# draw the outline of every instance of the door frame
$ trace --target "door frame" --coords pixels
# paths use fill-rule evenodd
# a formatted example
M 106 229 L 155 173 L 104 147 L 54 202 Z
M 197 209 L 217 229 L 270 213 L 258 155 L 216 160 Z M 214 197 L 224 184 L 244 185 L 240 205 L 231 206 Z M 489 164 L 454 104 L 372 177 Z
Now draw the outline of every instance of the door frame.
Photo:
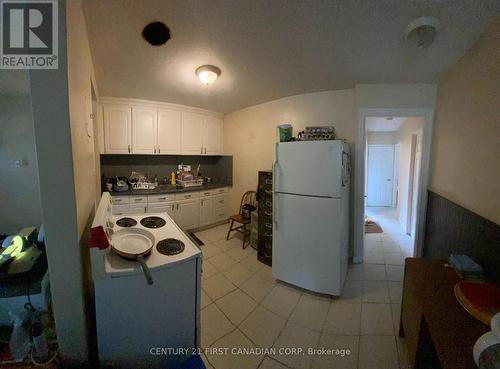
M 366 181 L 366 186 L 367 186 L 365 190 L 367 191 L 368 190 L 369 182 L 368 183 L 369 175 L 369 151 L 370 147 L 390 147 L 392 150 L 392 158 L 393 162 L 392 171 L 392 175 L 391 182 L 392 180 L 391 199 L 390 204 L 385 206 L 386 205 L 379 205 L 382 207 L 392 207 L 394 203 L 394 195 L 395 189 L 394 191 L 395 182 L 394 184 L 395 170 L 395 145 L 393 144 L 367 144 L 367 158 L 368 160 L 366 164 L 367 169 L 366 172 L 367 176 Z M 368 195 L 366 191 L 366 198 L 367 204 L 368 202 Z M 366 205 L 369 206 L 371 205 Z
M 413 220 L 414 216 L 418 216 L 416 212 L 414 213 L 414 196 L 415 184 L 418 190 L 420 183 L 415 183 L 415 176 L 420 177 L 421 173 L 422 165 L 422 153 L 420 150 L 420 167 L 418 168 L 416 167 L 417 159 L 417 152 L 418 142 L 421 137 L 422 133 L 419 129 L 419 131 L 411 134 L 412 138 L 411 139 L 410 164 L 410 171 L 408 189 L 408 197 L 407 216 L 406 233 L 413 238 L 415 238 L 416 229 L 413 229 Z M 418 191 L 417 193 L 417 201 L 418 199 Z
M 399 189 L 399 182 L 400 160 L 400 151 L 401 145 L 399 142 L 394 144 L 394 169 L 393 174 L 394 172 L 393 185 L 393 202 L 392 206 L 393 208 L 397 208 L 398 203 Z
M 362 263 L 364 254 L 364 236 L 365 188 L 365 168 L 366 138 L 366 117 L 385 117 L 389 116 L 408 117 L 419 117 L 423 118 L 425 122 L 423 130 L 422 145 L 421 172 L 419 184 L 418 215 L 416 222 L 416 234 L 414 250 L 414 256 L 422 256 L 425 223 L 427 203 L 427 192 L 429 185 L 431 145 L 433 125 L 434 109 L 410 108 L 386 109 L 358 109 L 358 129 L 356 141 L 355 156 L 354 195 L 354 250 L 353 263 Z

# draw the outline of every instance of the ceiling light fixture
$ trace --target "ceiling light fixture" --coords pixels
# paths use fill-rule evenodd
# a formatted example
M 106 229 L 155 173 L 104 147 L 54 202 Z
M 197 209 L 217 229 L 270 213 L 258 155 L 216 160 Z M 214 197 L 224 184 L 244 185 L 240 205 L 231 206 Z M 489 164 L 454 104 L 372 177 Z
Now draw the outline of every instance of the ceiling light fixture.
M 407 40 L 416 44 L 419 49 L 426 49 L 433 43 L 440 25 L 439 21 L 437 18 L 430 16 L 424 16 L 416 19 L 410 23 L 407 27 L 406 32 L 406 36 Z
M 220 75 L 221 74 L 221 70 L 217 67 L 212 65 L 205 65 L 198 67 L 195 72 L 202 84 L 208 85 L 212 84 Z

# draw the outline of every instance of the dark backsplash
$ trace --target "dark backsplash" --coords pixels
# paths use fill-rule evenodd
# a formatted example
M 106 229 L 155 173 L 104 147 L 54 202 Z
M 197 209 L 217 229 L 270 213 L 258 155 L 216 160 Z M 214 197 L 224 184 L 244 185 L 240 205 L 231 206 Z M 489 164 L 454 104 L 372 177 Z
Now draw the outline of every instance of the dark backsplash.
M 500 281 L 500 226 L 468 210 L 433 192 L 429 191 L 428 196 L 424 249 L 424 257 L 435 259 L 447 259 L 451 253 L 468 255 L 484 268 L 485 274 L 496 281 Z
M 175 155 L 122 155 L 104 154 L 100 156 L 101 168 L 101 173 L 106 177 L 114 177 L 118 176 L 129 177 L 132 171 L 145 173 L 153 178 L 156 174 L 159 179 L 167 178 L 168 182 L 170 178 L 171 171 L 177 171 L 178 164 L 191 165 L 191 169 L 195 171 L 198 164 L 200 164 L 200 172 L 203 177 L 211 177 L 213 182 L 228 185 L 232 185 L 232 172 L 233 168 L 232 163 L 232 156 L 197 156 Z

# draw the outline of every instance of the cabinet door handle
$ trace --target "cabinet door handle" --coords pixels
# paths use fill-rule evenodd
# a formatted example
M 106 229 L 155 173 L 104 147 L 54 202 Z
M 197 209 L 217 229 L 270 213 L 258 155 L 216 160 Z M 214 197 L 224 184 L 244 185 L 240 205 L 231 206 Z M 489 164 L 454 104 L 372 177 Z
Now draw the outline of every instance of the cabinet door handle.
M 176 210 L 175 209 L 175 205 L 173 203 L 172 205 L 172 211 Z
M 203 198 L 201 201 L 201 206 L 203 206 L 204 202 Z
M 204 148 L 204 153 L 206 156 L 206 148 Z
M 158 152 L 160 155 L 161 151 L 160 147 L 158 147 L 158 148 Z
M 128 153 L 130 153 L 131 152 L 131 148 L 129 143 L 128 148 Z
M 179 208 L 179 204 L 177 204 L 177 211 Z
M 200 150 L 200 154 L 203 154 L 203 147 L 201 147 Z
M 157 198 L 160 200 L 166 200 L 166 197 L 159 197 L 161 198 Z
M 156 155 L 156 147 L 154 147 L 154 152 Z

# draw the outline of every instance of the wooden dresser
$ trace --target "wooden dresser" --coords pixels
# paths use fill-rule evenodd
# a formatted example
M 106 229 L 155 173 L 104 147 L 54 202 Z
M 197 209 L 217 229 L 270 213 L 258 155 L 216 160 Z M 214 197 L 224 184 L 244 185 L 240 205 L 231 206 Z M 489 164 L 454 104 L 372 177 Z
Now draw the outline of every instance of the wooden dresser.
M 436 368 L 449 369 L 472 369 L 476 368 L 473 358 L 473 346 L 478 337 L 488 331 L 489 327 L 469 315 L 461 306 L 456 299 L 454 293 L 454 286 L 460 280 L 452 268 L 445 267 L 445 261 L 431 260 L 419 258 L 407 258 L 405 264 L 405 271 L 400 330 L 400 336 L 405 337 L 410 361 L 414 369 L 432 369 Z

